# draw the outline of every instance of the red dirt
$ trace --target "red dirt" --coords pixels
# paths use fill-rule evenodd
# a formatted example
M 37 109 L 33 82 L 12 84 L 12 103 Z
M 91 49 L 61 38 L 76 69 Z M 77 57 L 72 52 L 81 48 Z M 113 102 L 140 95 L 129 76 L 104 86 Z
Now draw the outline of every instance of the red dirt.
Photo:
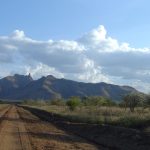
M 20 119 L 15 106 L 11 106 L 11 108 L 4 114 L 3 119 L 0 125 L 0 150 L 23 150 L 21 149 L 27 150 L 31 150 L 31 147 L 27 132 L 24 126 L 24 125 Z
M 42 121 L 40 119 L 23 108 L 12 105 L 8 108 L 2 111 L 0 111 L 0 120 L 1 118 L 0 127 L 0 150 L 32 150 L 30 149 L 37 150 L 89 150 L 107 150 L 101 146 L 91 143 L 83 138 L 80 137 L 69 133 L 57 128 L 56 126 L 50 123 Z

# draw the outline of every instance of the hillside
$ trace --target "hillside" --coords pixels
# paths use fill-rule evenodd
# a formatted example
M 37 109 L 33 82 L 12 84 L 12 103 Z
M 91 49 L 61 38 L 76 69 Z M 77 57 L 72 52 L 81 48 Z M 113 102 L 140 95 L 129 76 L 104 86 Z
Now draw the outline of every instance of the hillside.
M 45 100 L 59 98 L 68 98 L 71 96 L 82 96 L 80 97 L 87 96 L 102 96 L 110 98 L 113 100 L 117 101 L 121 100 L 122 96 L 123 96 L 132 92 L 138 92 L 134 88 L 126 86 L 120 86 L 111 84 L 103 83 L 105 82 L 97 83 L 88 83 L 78 82 L 70 80 L 64 79 L 58 79 L 51 75 L 47 76 L 48 77 L 43 77 L 37 80 L 33 80 L 30 74 L 27 76 L 15 74 L 14 76 L 10 76 L 0 79 L 0 97 L 1 99 L 14 100 L 35 99 L 43 99 Z

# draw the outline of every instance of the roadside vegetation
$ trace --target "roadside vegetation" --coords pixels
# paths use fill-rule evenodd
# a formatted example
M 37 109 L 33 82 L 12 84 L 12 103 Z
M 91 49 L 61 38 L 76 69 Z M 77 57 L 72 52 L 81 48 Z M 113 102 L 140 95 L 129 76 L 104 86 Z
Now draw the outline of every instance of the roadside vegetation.
M 0 101 L 0 111 L 8 107 L 9 105 L 10 104 L 6 104 L 2 101 Z
M 37 100 L 27 100 L 23 102 L 24 105 L 28 105 L 42 109 L 58 115 L 65 118 L 70 121 L 75 122 L 85 123 L 104 124 L 115 125 L 134 128 L 139 128 L 143 129 L 150 126 L 150 95 L 136 94 L 135 92 L 134 94 L 126 95 L 120 103 L 117 103 L 109 99 L 99 96 L 94 96 L 79 98 L 81 97 L 72 97 L 66 100 L 62 99 L 58 99 L 49 101 Z

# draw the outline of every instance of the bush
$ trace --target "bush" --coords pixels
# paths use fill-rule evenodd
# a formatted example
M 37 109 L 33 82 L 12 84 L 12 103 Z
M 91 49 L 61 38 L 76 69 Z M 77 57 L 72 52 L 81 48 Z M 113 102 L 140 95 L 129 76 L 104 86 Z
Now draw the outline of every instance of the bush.
M 89 97 L 83 97 L 82 99 L 82 103 L 86 106 L 113 106 L 117 104 L 114 102 L 113 101 L 101 96 L 91 96 Z
M 116 124 L 122 126 L 126 127 L 137 128 L 149 126 L 150 121 L 149 118 L 145 118 L 145 119 L 142 117 L 138 117 L 135 115 L 136 116 L 129 115 L 131 116 L 124 116 L 120 117 L 120 119 L 115 122 Z
M 144 104 L 144 108 L 149 107 L 150 107 L 150 95 L 146 95 L 145 97 Z
M 81 101 L 79 97 L 71 97 L 66 103 L 70 110 L 73 111 L 77 108 L 76 107 L 80 105 L 81 103 Z

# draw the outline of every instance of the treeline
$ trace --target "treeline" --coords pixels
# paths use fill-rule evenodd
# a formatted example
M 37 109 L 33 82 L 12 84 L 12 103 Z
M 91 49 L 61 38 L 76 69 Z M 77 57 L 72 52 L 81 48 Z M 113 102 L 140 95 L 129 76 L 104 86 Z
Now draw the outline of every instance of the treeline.
M 39 105 L 37 106 L 44 105 L 51 105 L 64 106 L 68 106 L 70 110 L 74 110 L 79 106 L 116 106 L 117 104 L 117 103 L 107 98 L 100 96 L 93 96 L 83 97 L 81 98 L 77 96 L 73 96 L 68 99 L 56 99 L 47 101 L 41 100 L 25 100 L 24 99 L 23 104 L 32 105 Z
M 143 109 L 150 107 L 150 95 L 148 95 L 137 93 L 132 93 L 123 97 L 121 102 L 119 103 L 116 102 L 104 97 L 100 96 L 93 96 L 81 97 L 83 98 L 76 96 L 71 97 L 68 99 L 56 99 L 47 101 L 41 100 L 27 100 L 23 101 L 23 104 L 32 105 L 36 105 L 40 106 L 47 105 L 66 106 L 68 106 L 71 111 L 75 110 L 77 107 L 82 106 L 116 106 L 120 107 L 129 108 L 131 112 L 134 112 L 134 109 L 137 107 L 143 107 Z

